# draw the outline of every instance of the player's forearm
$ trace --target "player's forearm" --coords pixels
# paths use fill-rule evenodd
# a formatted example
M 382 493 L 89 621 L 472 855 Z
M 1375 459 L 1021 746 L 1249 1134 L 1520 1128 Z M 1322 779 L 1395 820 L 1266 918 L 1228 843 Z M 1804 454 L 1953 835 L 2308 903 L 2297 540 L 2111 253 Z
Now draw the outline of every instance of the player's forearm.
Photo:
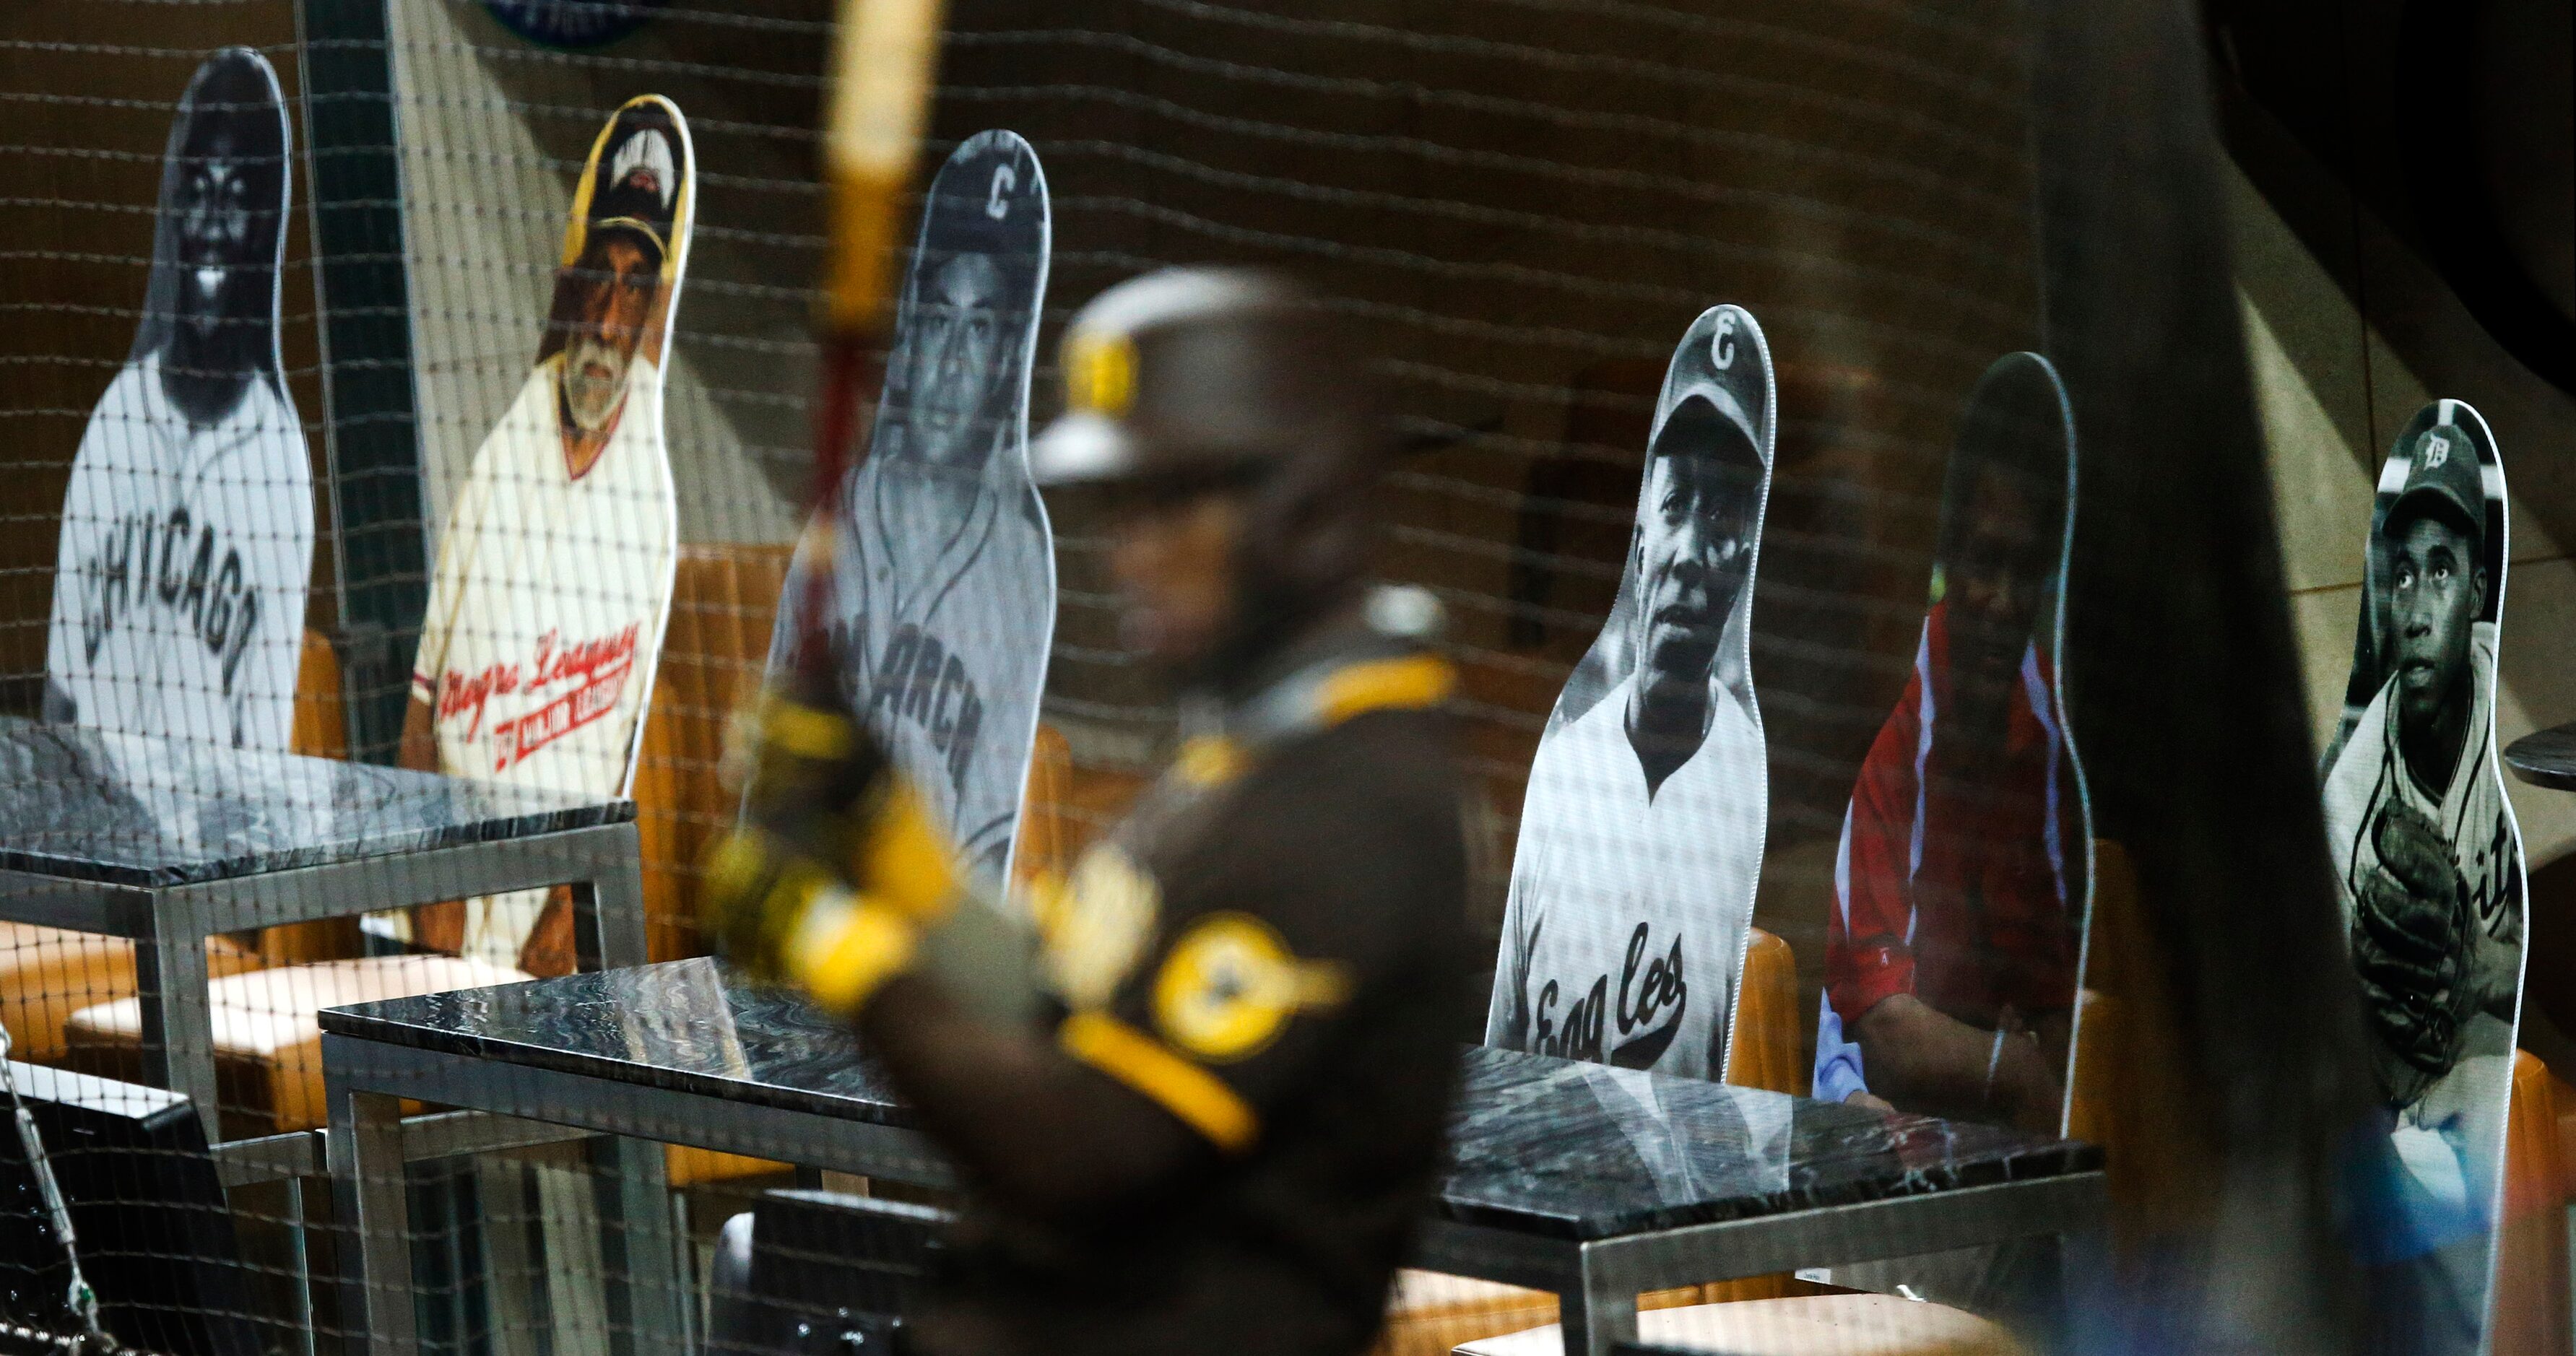
M 1075 1219 L 1166 1192 L 1212 1158 L 1215 1150 L 1161 1107 L 1062 1053 L 1032 1029 L 980 1021 L 935 981 L 907 975 L 891 980 L 871 1000 L 858 1019 L 861 1034 L 933 1135 L 968 1177 L 1007 1208 L 1051 1218 Z
M 1898 994 L 1881 1001 L 1862 1016 L 1855 1029 L 1870 1090 L 1904 1110 L 1976 1118 L 2006 1117 L 2027 1130 L 2053 1130 L 2057 1122 L 2057 1083 L 2035 1041 L 2026 1036 L 1980 1029 L 1938 1011 L 1911 994 Z
M 434 772 L 438 770 L 432 710 L 431 705 L 415 696 L 408 702 L 398 752 L 399 766 L 412 770 Z

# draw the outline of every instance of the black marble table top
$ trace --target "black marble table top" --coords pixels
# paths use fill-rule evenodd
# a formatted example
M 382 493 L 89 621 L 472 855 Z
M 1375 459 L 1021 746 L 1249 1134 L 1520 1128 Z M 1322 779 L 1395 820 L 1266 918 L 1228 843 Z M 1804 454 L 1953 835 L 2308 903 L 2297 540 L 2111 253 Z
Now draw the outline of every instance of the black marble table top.
M 629 820 L 632 804 L 358 763 L 147 738 L 0 717 L 0 868 L 72 880 L 147 887 L 190 884 L 467 843 L 494 841 Z
M 1557 1237 L 1596 1238 L 1978 1185 L 2062 1175 L 2100 1167 L 2101 1152 L 2090 1145 L 2031 1137 L 2007 1129 L 1878 1112 L 1735 1087 L 1486 1048 L 1468 1048 L 1452 1120 L 1452 1165 L 1440 1197 L 1441 1212 L 1462 1221 Z M 909 1125 L 910 1117 L 850 1032 L 789 996 L 737 983 L 716 961 L 698 959 L 325 1010 L 322 1029 L 343 1035 L 879 1124 Z
M 2526 782 L 2553 789 L 2576 790 L 2576 721 L 2528 734 L 2512 742 L 2505 751 L 2505 761 L 2517 777 Z

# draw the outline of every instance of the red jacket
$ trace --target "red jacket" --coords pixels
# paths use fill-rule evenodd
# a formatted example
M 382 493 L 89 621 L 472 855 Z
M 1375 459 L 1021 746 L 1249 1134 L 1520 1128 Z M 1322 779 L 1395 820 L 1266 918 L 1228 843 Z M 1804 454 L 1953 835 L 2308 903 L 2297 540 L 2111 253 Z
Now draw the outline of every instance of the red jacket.
M 1866 756 L 1849 806 L 1836 867 L 1836 899 L 1827 928 L 1826 997 L 1847 1031 L 1879 1000 L 1910 991 L 1938 1010 L 1980 1027 L 1993 1027 L 2006 1004 L 2027 1017 L 2072 1006 L 2079 935 L 2069 909 L 2085 868 L 2080 792 L 2057 713 L 2052 673 L 2036 645 L 2024 651 L 2001 760 L 1987 769 L 1964 766 L 1960 743 L 1938 737 L 1949 674 L 1945 604 L 1935 604 L 1928 615 L 1908 687 Z M 1961 786 L 1986 788 L 1984 796 L 1962 792 Z

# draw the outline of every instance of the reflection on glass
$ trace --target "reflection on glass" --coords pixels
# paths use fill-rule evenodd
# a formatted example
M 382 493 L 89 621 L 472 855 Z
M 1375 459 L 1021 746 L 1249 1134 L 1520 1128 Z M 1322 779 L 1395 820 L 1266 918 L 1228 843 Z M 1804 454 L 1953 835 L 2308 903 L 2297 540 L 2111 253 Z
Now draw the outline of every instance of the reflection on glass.
M 872 448 L 843 484 L 827 615 L 848 701 L 870 721 L 989 883 L 1004 879 L 1015 843 L 1055 614 L 1052 536 L 1026 461 L 1027 402 L 1050 250 L 1050 205 L 1035 151 L 1014 133 L 988 130 L 951 154 L 932 184 L 911 269 L 905 284 Z M 771 650 L 773 668 L 794 649 L 805 590 L 802 553 L 788 580 Z
M 1837 860 L 1814 1082 L 1815 1096 L 2056 1132 L 2068 1073 L 2090 837 L 2083 791 L 2058 689 L 2058 614 L 2068 551 L 2073 458 L 2071 423 L 2054 369 L 2034 353 L 1998 359 L 1971 394 L 1945 477 L 1929 607 L 1906 690 L 1870 748 L 1852 794 Z
M 1695 320 L 1673 356 L 1659 397 L 1620 594 L 1599 638 L 1571 676 L 1541 740 L 1526 793 L 1485 1039 L 1502 1047 L 1703 1078 L 1722 1076 L 1763 844 L 1767 790 L 1765 747 L 1748 664 L 1749 613 L 1774 434 L 1769 352 L 1750 313 L 1722 305 Z
M 2523 940 L 2524 885 L 2519 833 L 2505 796 L 2493 738 L 2495 665 L 2507 562 L 2505 485 L 2490 432 L 2474 408 L 2445 399 L 2417 413 L 2383 465 L 2366 545 L 2367 577 L 2344 713 L 2322 767 L 2325 821 L 2374 1067 L 2393 1122 L 2381 1176 L 2387 1199 L 2354 1210 L 2382 1232 L 2369 1246 L 2411 1271 L 2404 1293 L 2419 1297 L 2431 1351 L 2475 1351 L 2483 1322 L 2490 1237 L 2498 1214 Z

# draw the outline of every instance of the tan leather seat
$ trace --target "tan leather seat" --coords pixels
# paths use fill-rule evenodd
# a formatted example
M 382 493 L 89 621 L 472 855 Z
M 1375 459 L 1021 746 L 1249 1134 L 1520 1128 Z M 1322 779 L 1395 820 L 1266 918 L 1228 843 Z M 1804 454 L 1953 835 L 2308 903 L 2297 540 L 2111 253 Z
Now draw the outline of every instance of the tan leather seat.
M 1440 1356 L 1475 1340 L 1543 1325 L 1551 1333 L 1558 1313 L 1558 1297 L 1553 1293 L 1423 1270 L 1400 1270 L 1389 1298 L 1388 1317 L 1370 1356 Z M 1699 1305 L 1707 1298 L 1704 1287 L 1692 1286 L 1640 1295 L 1641 1309 L 1661 1309 Z
M 1750 934 L 1743 968 L 1735 1024 L 1730 1034 L 1728 1083 L 1797 1096 L 1806 1092 L 1810 1071 L 1801 1057 L 1803 1038 L 1795 959 L 1788 942 L 1757 927 Z
M 2489 1349 L 2493 1356 L 2567 1356 L 2571 1348 L 2568 1235 L 2560 1130 L 2566 1111 L 2556 1083 L 2545 1063 L 2529 1052 L 2517 1051 L 2513 1070 L 2504 1171 L 2504 1213 L 2498 1233 Z
M 442 956 L 392 956 L 322 962 L 237 973 L 211 983 L 209 996 L 223 1134 L 228 1139 L 319 1127 L 326 1119 L 318 1015 L 322 1008 L 528 980 L 527 974 L 480 961 Z M 130 1081 L 140 1077 L 141 1031 L 140 1002 L 130 998 L 80 1009 L 66 1024 L 67 1063 L 77 1070 Z
M 2025 1350 L 2002 1326 L 1954 1308 L 1877 1294 L 1847 1293 L 1668 1308 L 1639 1314 L 1639 1337 L 1644 1344 L 1745 1356 L 2018 1356 Z M 1560 1329 L 1551 1324 L 1457 1346 L 1457 1356 L 1560 1356 L 1564 1349 Z
M 133 943 L 123 939 L 27 924 L 0 922 L 0 1024 L 8 1031 L 13 1059 L 37 1063 L 58 1063 L 64 1055 L 66 1021 L 82 1008 L 135 995 L 136 981 Z M 220 977 L 260 965 L 260 955 L 219 936 L 208 943 L 208 973 Z

